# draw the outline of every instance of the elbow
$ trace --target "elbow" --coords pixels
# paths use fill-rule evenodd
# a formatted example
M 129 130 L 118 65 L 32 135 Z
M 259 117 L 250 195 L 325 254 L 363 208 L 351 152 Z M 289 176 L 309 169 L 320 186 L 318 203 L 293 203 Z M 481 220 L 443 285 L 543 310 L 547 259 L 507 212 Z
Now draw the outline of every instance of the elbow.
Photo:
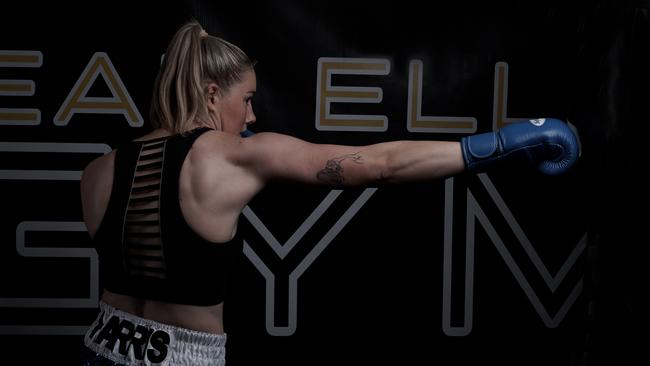
M 375 170 L 374 179 L 375 183 L 380 184 L 389 184 L 398 182 L 398 168 L 394 161 L 387 157 L 379 162 Z
M 386 171 L 380 173 L 378 177 L 374 180 L 377 185 L 383 185 L 397 183 L 397 180 L 394 179 L 394 175 L 393 175 Z

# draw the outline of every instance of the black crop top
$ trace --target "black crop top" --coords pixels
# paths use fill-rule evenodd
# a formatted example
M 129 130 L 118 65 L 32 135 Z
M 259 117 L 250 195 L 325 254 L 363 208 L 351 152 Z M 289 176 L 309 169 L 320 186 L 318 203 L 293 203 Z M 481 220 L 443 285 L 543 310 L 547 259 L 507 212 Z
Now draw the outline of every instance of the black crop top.
M 209 128 L 198 128 L 184 135 L 176 135 L 143 141 L 132 141 L 116 150 L 113 185 L 109 202 L 103 219 L 93 239 L 100 260 L 100 273 L 105 289 L 115 293 L 165 302 L 206 306 L 221 303 L 224 298 L 226 276 L 236 250 L 239 234 L 228 243 L 213 243 L 202 238 L 189 227 L 182 214 L 179 201 L 179 178 L 182 165 L 195 140 Z

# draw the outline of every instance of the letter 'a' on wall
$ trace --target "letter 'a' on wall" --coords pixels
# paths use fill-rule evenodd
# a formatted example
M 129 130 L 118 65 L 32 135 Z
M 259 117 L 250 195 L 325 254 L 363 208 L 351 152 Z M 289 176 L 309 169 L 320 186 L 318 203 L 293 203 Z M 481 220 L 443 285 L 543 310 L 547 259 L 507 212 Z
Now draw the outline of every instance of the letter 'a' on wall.
M 130 126 L 135 127 L 143 127 L 144 121 L 123 83 L 106 53 L 100 52 L 96 52 L 93 56 L 56 114 L 54 118 L 54 124 L 60 126 L 67 125 L 74 114 L 79 113 L 110 114 L 123 114 Z M 108 87 L 112 95 L 111 97 L 92 97 L 86 96 L 100 74 Z

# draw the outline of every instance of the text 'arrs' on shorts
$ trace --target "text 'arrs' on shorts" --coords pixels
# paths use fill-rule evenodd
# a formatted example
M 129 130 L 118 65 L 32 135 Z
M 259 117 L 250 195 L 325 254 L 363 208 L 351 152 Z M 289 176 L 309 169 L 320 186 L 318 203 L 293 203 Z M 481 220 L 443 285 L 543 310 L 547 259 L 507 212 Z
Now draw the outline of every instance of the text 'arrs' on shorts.
M 114 308 L 104 302 L 100 302 L 100 313 L 85 335 L 84 342 L 85 346 L 94 352 L 96 356 L 105 358 L 118 364 L 129 365 L 163 365 L 174 366 L 178 365 L 213 366 L 225 366 L 225 351 L 226 335 L 201 332 L 164 324 L 142 318 Z

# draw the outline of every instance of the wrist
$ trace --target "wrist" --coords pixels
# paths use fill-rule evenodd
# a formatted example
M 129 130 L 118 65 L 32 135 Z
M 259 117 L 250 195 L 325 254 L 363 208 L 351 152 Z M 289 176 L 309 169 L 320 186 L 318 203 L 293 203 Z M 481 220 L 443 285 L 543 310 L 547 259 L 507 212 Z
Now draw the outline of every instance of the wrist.
M 468 136 L 461 138 L 461 149 L 466 170 L 472 172 L 478 172 L 484 170 L 498 158 L 502 150 L 500 140 L 498 134 L 494 132 L 485 133 Z

